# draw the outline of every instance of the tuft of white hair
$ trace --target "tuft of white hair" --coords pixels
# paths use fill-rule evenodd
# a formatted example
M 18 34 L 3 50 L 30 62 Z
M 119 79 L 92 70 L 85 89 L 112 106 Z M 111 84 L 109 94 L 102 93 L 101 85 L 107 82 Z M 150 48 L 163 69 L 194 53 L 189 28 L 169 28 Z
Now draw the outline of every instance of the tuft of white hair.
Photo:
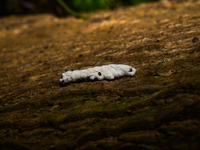
M 136 69 L 128 65 L 118 64 L 111 64 L 107 65 L 99 66 L 92 68 L 90 68 L 82 70 L 67 71 L 64 73 L 62 75 L 60 79 L 60 83 L 64 85 L 65 84 L 73 82 L 89 81 L 100 80 L 113 80 L 116 78 L 118 78 L 126 76 L 134 76 L 137 71 Z

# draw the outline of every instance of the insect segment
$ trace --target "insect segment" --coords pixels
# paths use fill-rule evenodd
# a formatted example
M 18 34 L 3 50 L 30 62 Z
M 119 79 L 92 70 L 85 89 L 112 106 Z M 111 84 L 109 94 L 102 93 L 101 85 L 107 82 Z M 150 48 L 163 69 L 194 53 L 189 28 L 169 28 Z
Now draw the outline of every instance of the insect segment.
M 60 84 L 62 85 L 73 82 L 91 81 L 100 80 L 113 80 L 116 78 L 122 77 L 125 76 L 134 76 L 137 71 L 136 69 L 131 66 L 127 65 L 119 64 L 110 64 L 108 65 L 99 66 L 92 68 L 90 68 L 82 70 L 73 70 L 73 69 L 70 71 L 67 70 L 65 73 L 63 73 L 60 79 Z

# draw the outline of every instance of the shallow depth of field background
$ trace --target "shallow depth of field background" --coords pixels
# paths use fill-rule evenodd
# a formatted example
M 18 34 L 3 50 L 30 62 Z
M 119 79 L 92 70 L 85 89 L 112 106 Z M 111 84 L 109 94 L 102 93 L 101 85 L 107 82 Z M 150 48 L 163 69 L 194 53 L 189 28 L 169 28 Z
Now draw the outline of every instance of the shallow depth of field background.
M 42 0 L 38 1 L 32 0 L 1 0 L 0 3 L 0 16 L 10 15 L 15 14 L 26 14 L 45 13 L 51 13 L 55 15 L 60 17 L 69 16 L 70 14 L 62 8 L 62 7 L 58 2 L 57 0 L 50 1 L 48 0 Z M 110 9 L 108 10 L 119 8 L 117 7 L 123 6 L 136 5 L 140 3 L 155 1 L 157 0 L 108 0 L 63 0 L 63 2 L 73 10 L 77 12 L 91 12 L 97 10 Z

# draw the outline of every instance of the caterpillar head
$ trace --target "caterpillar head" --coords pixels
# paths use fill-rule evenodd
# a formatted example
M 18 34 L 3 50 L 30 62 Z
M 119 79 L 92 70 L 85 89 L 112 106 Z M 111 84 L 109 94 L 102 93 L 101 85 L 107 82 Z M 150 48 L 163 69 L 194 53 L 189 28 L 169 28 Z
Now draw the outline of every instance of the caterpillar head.
M 61 76 L 60 81 L 61 85 L 62 84 L 70 83 L 72 80 L 71 76 L 70 75 L 66 75 L 64 72 Z

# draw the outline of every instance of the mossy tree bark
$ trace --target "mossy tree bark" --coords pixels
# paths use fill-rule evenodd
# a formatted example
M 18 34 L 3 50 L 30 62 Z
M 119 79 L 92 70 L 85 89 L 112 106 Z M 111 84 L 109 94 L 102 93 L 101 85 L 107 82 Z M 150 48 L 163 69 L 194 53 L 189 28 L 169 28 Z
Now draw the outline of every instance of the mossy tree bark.
M 135 149 L 199 149 L 200 129 L 200 65 L 200 44 L 198 40 L 200 33 L 200 2 L 187 0 L 181 3 L 177 1 L 163 1 L 155 3 L 144 4 L 133 7 L 123 8 L 113 11 L 103 11 L 87 14 L 92 19 L 86 21 L 74 18 L 59 19 L 49 15 L 23 16 L 12 16 L 0 19 L 0 57 L 1 67 L 0 72 L 1 76 L 0 89 L 0 147 L 4 149 Z M 81 69 L 109 64 L 111 63 L 131 65 L 138 70 L 136 77 L 126 77 L 111 81 L 105 81 L 74 83 L 62 88 L 59 85 L 59 78 L 65 69 Z

